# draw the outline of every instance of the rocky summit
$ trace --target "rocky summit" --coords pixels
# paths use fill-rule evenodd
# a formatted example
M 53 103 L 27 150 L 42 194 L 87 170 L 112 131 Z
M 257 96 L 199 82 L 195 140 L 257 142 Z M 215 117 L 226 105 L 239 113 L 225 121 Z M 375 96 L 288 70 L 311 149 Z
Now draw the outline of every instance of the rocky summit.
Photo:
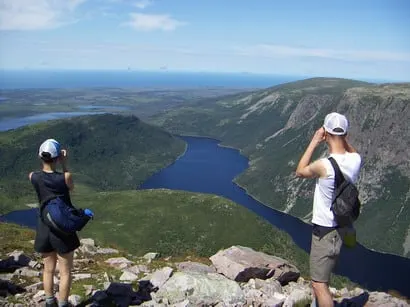
M 92 239 L 81 239 L 81 246 L 75 253 L 72 291 L 69 300 L 75 306 L 207 306 L 309 306 L 312 301 L 309 281 L 300 276 L 299 270 L 286 260 L 259 252 L 247 247 L 235 246 L 220 251 L 208 259 L 188 257 L 184 259 L 162 258 L 159 254 L 154 252 L 138 257 L 114 249 L 97 246 Z M 16 250 L 0 261 L 0 306 L 16 307 L 29 306 L 44 306 L 45 295 L 42 289 L 41 274 L 42 264 L 38 254 L 29 255 Z M 410 306 L 404 299 L 396 298 L 389 294 L 380 292 L 370 292 L 360 288 L 348 289 L 331 289 L 337 306 Z M 55 289 L 58 293 L 58 273 L 55 279 Z

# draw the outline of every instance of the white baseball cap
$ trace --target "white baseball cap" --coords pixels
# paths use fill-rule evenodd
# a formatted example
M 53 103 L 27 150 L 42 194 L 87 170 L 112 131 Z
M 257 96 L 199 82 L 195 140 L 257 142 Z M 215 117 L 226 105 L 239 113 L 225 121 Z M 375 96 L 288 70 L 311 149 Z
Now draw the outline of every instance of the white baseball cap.
M 39 149 L 39 156 L 43 158 L 43 154 L 46 153 L 50 154 L 50 158 L 55 158 L 59 156 L 61 151 L 61 146 L 58 141 L 57 141 L 54 139 L 48 139 L 42 143 Z
M 334 112 L 327 115 L 326 115 L 323 126 L 326 132 L 333 135 L 344 135 L 347 133 L 349 124 L 347 119 L 344 115 Z

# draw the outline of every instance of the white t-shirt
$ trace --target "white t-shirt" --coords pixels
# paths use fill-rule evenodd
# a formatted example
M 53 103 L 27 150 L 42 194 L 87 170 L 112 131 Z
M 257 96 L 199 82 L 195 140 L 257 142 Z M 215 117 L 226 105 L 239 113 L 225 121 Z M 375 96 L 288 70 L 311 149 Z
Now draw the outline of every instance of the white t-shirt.
M 315 189 L 314 195 L 313 210 L 312 223 L 322 226 L 333 227 L 337 225 L 334 219 L 333 212 L 330 210 L 333 198 L 335 173 L 330 161 L 326 158 L 321 159 L 326 169 L 326 177 L 317 179 Z M 361 165 L 361 156 L 357 153 L 350 153 L 346 152 L 345 154 L 331 154 L 330 156 L 334 158 L 338 164 L 341 171 L 346 179 L 355 184 L 358 178 Z

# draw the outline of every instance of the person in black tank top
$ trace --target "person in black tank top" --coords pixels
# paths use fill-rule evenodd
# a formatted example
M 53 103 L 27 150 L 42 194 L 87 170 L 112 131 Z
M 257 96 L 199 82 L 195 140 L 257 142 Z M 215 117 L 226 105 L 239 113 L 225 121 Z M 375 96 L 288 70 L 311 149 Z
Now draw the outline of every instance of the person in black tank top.
M 39 210 L 34 248 L 38 252 L 42 254 L 44 265 L 43 279 L 44 289 L 46 296 L 46 306 L 62 307 L 69 306 L 68 300 L 71 284 L 71 271 L 73 264 L 73 258 L 74 250 L 81 246 L 77 234 L 64 235 L 54 232 L 43 222 L 43 218 L 39 215 L 43 211 Z M 62 150 L 59 143 L 53 139 L 48 139 L 40 146 L 39 153 L 43 166 L 41 171 L 31 172 L 29 178 L 37 194 L 40 207 L 45 203 L 59 196 L 67 205 L 72 206 L 70 195 L 70 191 L 74 187 L 71 173 L 68 172 L 67 163 L 67 150 Z M 53 281 L 57 260 L 59 263 L 60 279 L 59 292 L 59 300 L 58 304 L 53 292 Z M 57 172 L 57 163 L 61 164 L 63 172 Z

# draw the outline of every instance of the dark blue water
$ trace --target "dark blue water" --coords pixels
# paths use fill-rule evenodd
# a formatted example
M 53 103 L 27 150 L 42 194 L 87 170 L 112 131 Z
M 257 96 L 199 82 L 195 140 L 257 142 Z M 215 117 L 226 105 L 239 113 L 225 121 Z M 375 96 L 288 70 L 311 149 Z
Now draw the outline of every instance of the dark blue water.
M 24 117 L 12 118 L 0 121 L 0 131 L 5 131 L 18 128 L 19 127 L 36 123 L 56 119 L 67 118 L 84 115 L 97 114 L 102 114 L 99 112 L 55 112 L 53 113 L 48 113 L 40 114 Z
M 183 87 L 222 87 L 247 88 L 268 87 L 282 83 L 297 80 L 304 77 L 290 76 L 266 75 L 252 74 L 205 73 L 173 72 L 148 72 L 126 71 L 32 71 L 28 70 L 14 71 L 8 71 L 0 70 L 0 89 L 37 88 L 76 88 L 99 87 Z

